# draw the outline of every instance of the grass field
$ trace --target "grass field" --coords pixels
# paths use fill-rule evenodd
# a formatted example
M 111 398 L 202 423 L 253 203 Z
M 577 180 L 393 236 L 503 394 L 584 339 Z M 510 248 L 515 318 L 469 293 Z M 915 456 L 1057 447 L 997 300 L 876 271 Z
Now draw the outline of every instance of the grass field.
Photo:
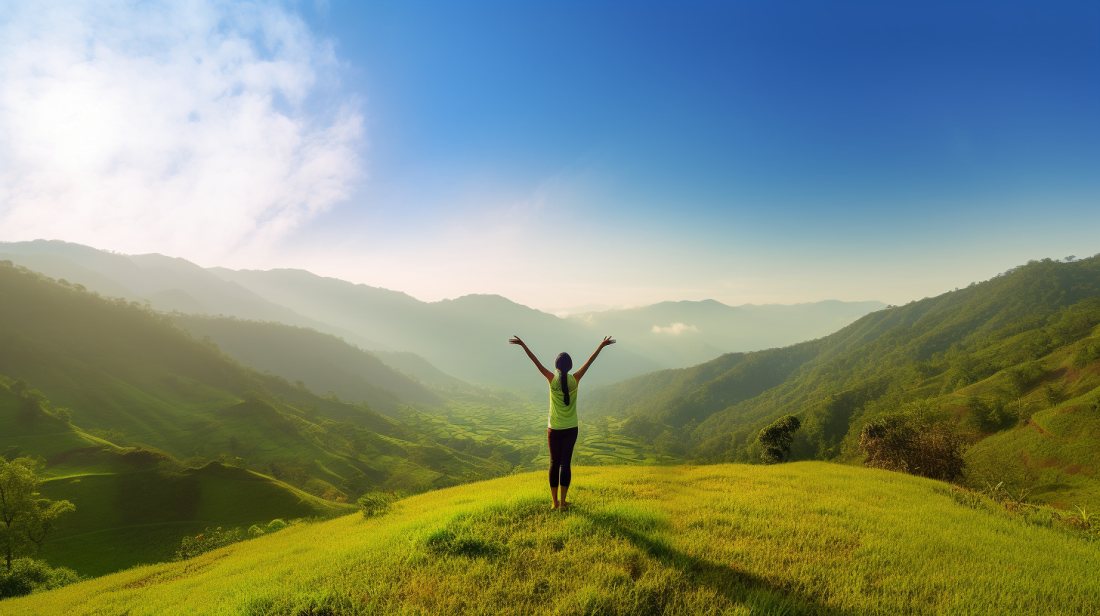
M 1020 516 L 995 508 L 974 508 L 962 505 L 950 485 L 901 474 L 815 462 L 766 467 L 733 465 L 693 467 L 623 466 L 577 468 L 568 512 L 550 511 L 541 473 L 529 473 L 422 494 L 399 502 L 390 513 L 368 520 L 357 514 L 318 524 L 302 526 L 205 554 L 189 561 L 141 567 L 41 594 L 0 602 L 4 616 L 223 614 L 227 615 L 368 614 L 698 614 L 762 615 L 859 614 L 1096 614 L 1100 609 L 1100 543 L 1044 521 L 1043 515 Z

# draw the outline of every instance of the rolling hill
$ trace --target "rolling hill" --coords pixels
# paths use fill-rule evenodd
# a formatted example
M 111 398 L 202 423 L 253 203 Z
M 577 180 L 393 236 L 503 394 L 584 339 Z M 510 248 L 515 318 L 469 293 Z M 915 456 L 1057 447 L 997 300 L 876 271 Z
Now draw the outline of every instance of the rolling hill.
M 367 614 L 698 614 L 842 616 L 865 614 L 1091 614 L 1100 604 L 1100 555 L 1085 534 L 1057 521 L 1048 509 L 1021 515 L 940 482 L 878 470 L 807 462 L 775 466 L 627 467 L 577 469 L 570 511 L 549 511 L 541 473 L 525 474 L 442 490 L 400 501 L 390 513 L 367 519 L 358 514 L 314 525 L 303 525 L 201 555 L 188 561 L 141 567 L 52 591 L 0 602 L 5 615 L 116 614 L 144 615 Z

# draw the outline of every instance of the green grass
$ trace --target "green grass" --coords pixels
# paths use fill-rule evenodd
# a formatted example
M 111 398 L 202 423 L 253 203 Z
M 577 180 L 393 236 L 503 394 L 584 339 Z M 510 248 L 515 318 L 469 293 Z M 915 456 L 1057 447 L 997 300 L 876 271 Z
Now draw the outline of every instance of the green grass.
M 1095 614 L 1100 603 L 1100 549 L 1082 534 L 996 510 L 975 509 L 958 504 L 947 484 L 900 474 L 814 462 L 767 467 L 730 465 L 691 467 L 577 467 L 569 512 L 550 512 L 542 473 L 529 473 L 420 495 L 399 502 L 389 514 L 367 520 L 357 514 L 323 523 L 296 527 L 180 562 L 141 567 L 50 592 L 0 603 L 4 616 L 64 614 L 223 614 L 227 615 L 354 614 L 947 614 Z

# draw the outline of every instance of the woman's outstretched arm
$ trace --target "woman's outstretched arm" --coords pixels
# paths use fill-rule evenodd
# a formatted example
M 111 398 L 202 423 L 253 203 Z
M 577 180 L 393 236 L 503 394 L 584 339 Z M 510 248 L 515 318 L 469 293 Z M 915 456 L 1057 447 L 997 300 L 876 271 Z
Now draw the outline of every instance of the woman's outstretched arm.
M 522 347 L 528 356 L 536 366 L 540 372 L 551 383 L 554 377 L 554 373 L 545 368 L 533 353 L 518 336 L 514 336 L 513 338 L 509 339 L 509 343 L 519 345 Z
M 609 336 L 603 339 L 595 351 L 581 368 L 574 373 L 574 377 L 578 382 L 583 376 L 599 354 L 601 350 L 605 347 L 615 343 L 616 341 Z

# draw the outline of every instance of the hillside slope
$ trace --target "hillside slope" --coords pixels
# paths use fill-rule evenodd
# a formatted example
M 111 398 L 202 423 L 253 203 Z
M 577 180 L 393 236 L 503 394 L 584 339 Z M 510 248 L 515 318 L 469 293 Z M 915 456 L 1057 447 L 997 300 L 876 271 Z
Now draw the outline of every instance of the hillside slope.
M 352 346 L 338 337 L 309 329 L 269 322 L 247 321 L 230 318 L 193 315 L 172 315 L 173 322 L 188 331 L 196 338 L 208 337 L 223 351 L 246 365 L 281 376 L 291 381 L 300 380 L 313 391 L 334 393 L 343 400 L 364 401 L 377 410 L 393 413 L 404 403 L 438 405 L 441 401 L 440 396 L 404 374 L 387 365 L 375 355 Z
M 591 393 L 589 403 L 597 413 L 644 418 L 640 424 L 652 439 L 664 430 L 667 438 L 679 438 L 691 456 L 705 460 L 757 460 L 755 439 L 760 429 L 783 414 L 795 414 L 803 420 L 791 454 L 797 459 L 856 459 L 859 434 L 865 423 L 888 414 L 917 413 L 951 424 L 972 443 L 995 434 L 972 455 L 973 481 L 1015 481 L 1012 477 L 1044 477 L 1029 487 L 1053 502 L 1073 497 L 1067 504 L 1100 505 L 1100 489 L 1058 495 L 1061 488 L 1094 479 L 1098 466 L 1092 457 L 1073 450 L 1100 450 L 1100 442 L 1087 419 L 1100 392 L 1100 256 L 1073 262 L 1036 261 L 969 288 L 875 312 L 829 336 L 782 348 L 724 357 L 688 369 L 643 375 Z M 1046 444 L 1026 449 L 1020 444 L 1035 441 L 1035 427 L 1047 417 L 1059 417 L 1060 440 L 1038 432 Z M 1030 459 L 1027 472 L 1006 470 Z M 1057 474 L 1059 467 L 1082 477 Z M 1062 418 L 1058 413 L 1080 410 Z
M 5 616 L 65 614 L 332 614 L 720 614 L 854 615 L 861 614 L 1092 614 L 1100 607 L 1100 553 L 1084 535 L 1051 522 L 1048 514 L 1014 516 L 999 508 L 970 507 L 946 484 L 889 472 L 817 463 L 799 463 L 770 467 L 749 466 L 577 468 L 570 512 L 550 512 L 539 472 L 458 487 L 402 500 L 391 513 L 368 520 L 358 514 L 316 525 L 305 525 L 203 555 L 186 562 L 142 567 L 49 592 L 0 603 Z

